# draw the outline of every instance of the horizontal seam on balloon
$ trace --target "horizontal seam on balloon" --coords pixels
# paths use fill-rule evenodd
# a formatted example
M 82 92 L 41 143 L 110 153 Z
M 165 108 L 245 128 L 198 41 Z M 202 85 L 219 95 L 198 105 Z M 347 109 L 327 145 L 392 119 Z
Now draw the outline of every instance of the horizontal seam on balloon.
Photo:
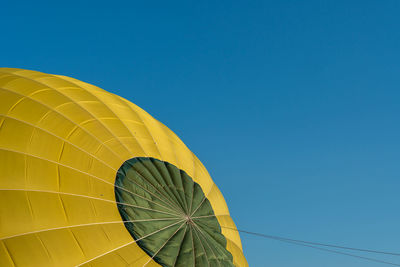
M 36 192 L 49 193 L 56 194 L 67 195 L 85 198 L 93 199 L 121 205 L 126 206 L 142 209 L 153 211 L 170 215 L 177 215 L 179 216 L 181 214 L 174 214 L 166 212 L 148 208 L 141 206 L 134 205 L 127 203 L 122 202 L 118 202 L 110 200 L 83 195 L 76 194 L 63 192 L 49 191 L 43 190 L 23 189 L 0 189 L 0 191 L 13 191 L 32 192 Z
M 115 137 L 115 139 L 119 140 L 120 142 L 125 148 L 128 152 L 128 153 L 132 153 L 131 152 L 127 146 L 118 139 L 116 135 L 112 132 L 110 128 L 108 127 L 103 123 L 91 112 L 83 106 L 78 104 L 81 101 L 75 101 L 69 96 L 60 92 L 62 91 L 57 89 L 51 86 L 45 84 L 41 82 L 38 83 L 42 84 L 53 89 L 72 101 L 72 103 L 75 103 L 103 125 L 108 131 L 109 133 Z M 75 86 L 86 92 L 90 93 L 93 97 L 97 98 L 99 102 L 109 109 L 111 109 L 109 107 L 96 96 L 87 89 L 84 88 L 80 86 L 79 85 L 65 79 L 61 76 L 55 76 L 50 74 L 48 77 L 42 77 L 38 78 L 39 80 L 45 78 L 51 77 L 52 78 L 58 78 Z M 110 110 L 116 117 L 118 116 L 115 113 Z M 30 79 L 33 81 L 37 82 L 36 80 Z M 64 88 L 66 87 L 60 87 L 60 89 Z
M 23 234 L 18 234 L 10 236 L 0 238 L 0 240 L 4 240 L 27 235 L 40 233 L 44 232 L 51 231 L 66 229 L 89 226 L 96 225 L 105 225 L 109 224 L 128 223 L 138 222 L 157 221 L 164 221 L 182 219 L 179 217 L 171 217 L 171 218 L 151 219 L 145 220 L 147 219 L 139 220 L 127 220 L 123 221 L 123 220 L 116 221 L 100 222 L 83 224 L 71 225 L 52 228 L 22 233 Z
M 72 103 L 77 103 L 72 98 L 60 92 L 60 91 L 53 87 L 37 80 L 34 80 L 34 79 L 13 73 L 16 76 L 18 76 L 24 79 L 30 80 L 31 81 L 45 86 L 52 89 L 72 101 Z M 80 105 L 77 106 L 79 106 L 88 113 L 94 118 L 96 118 L 93 114 L 86 109 Z M 102 123 L 103 126 L 117 139 L 117 138 L 111 130 Z M 43 75 L 44 77 L 37 78 L 37 79 L 41 79 L 51 77 L 53 76 L 49 74 L 45 75 Z M 128 152 L 129 154 L 130 152 L 130 151 L 126 146 L 126 145 L 121 142 L 120 142 L 126 149 Z M 84 90 L 83 87 L 82 89 Z
M 127 203 L 114 201 L 95 197 L 88 196 L 86 195 L 82 195 L 71 193 L 52 191 L 43 190 L 25 189 L 5 189 L 1 188 L 0 191 L 14 191 L 31 192 L 35 192 L 50 193 L 55 194 L 68 195 L 86 198 L 94 199 L 121 205 L 126 206 L 149 210 L 158 212 L 171 215 L 179 215 L 181 214 L 174 213 L 170 213 L 163 211 L 148 208 Z
M 134 135 L 129 128 L 125 124 L 110 107 L 105 104 L 101 99 L 88 89 L 86 87 L 86 89 L 79 85 L 74 82 L 69 81 L 69 80 L 64 78 L 64 75 L 63 77 L 59 76 L 56 76 L 60 79 L 70 83 L 77 86 L 77 87 L 81 88 L 90 94 L 94 97 L 110 111 L 114 114 L 114 115 L 131 134 L 133 137 Z M 128 151 L 132 153 L 126 145 L 121 142 L 120 142 Z M 107 127 L 106 127 L 110 132 L 111 133 L 116 137 L 112 131 Z M 146 153 L 143 147 L 142 149 L 145 155 Z M 83 107 L 85 110 L 87 109 Z M 90 113 L 88 110 L 86 111 Z M 104 124 L 103 124 L 104 126 L 106 125 Z M 92 112 L 91 114 L 93 115 Z
M 47 130 L 36 125 L 32 124 L 28 122 L 11 116 L 5 115 L 0 114 L 0 118 L 2 116 L 6 118 L 13 119 L 41 130 L 63 141 L 64 142 L 69 144 L 75 147 L 88 155 L 92 156 L 100 162 L 104 163 L 104 165 L 108 167 L 112 170 L 116 172 L 119 171 L 108 164 L 104 161 L 97 157 L 93 154 L 83 149 L 69 141 Z
M 89 135 L 96 139 L 100 144 L 104 144 L 106 143 L 99 139 L 93 134 L 79 124 L 66 116 L 54 108 L 39 101 L 35 99 L 28 96 L 22 94 L 18 92 L 5 88 L 1 87 L 2 90 L 5 90 L 10 92 L 21 96 L 32 100 L 48 108 L 49 110 L 54 112 L 60 115 L 73 124 L 81 129 Z M 105 146 L 108 150 L 122 160 L 123 160 L 120 156 L 109 147 L 107 146 Z
M 146 200 L 150 202 L 152 202 L 169 210 L 174 211 L 175 211 L 165 206 L 148 199 L 147 199 L 144 197 L 134 193 L 122 187 L 116 185 L 100 178 L 96 176 L 91 174 L 77 169 L 67 165 L 65 165 L 55 161 L 47 159 L 41 157 L 26 153 L 10 149 L 0 147 L 0 151 L 2 150 L 9 151 L 22 154 L 29 156 L 35 157 L 46 161 L 52 162 L 61 166 L 63 166 L 77 171 L 92 177 L 101 181 L 114 187 L 120 188 L 120 189 L 125 191 L 133 195 L 137 195 L 137 196 Z

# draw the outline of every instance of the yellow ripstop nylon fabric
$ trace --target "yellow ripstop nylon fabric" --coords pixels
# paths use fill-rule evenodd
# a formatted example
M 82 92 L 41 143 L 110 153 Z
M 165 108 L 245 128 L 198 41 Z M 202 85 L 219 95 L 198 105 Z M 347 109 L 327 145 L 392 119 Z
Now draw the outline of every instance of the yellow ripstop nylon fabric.
M 0 266 L 73 266 L 82 264 L 86 266 L 141 266 L 151 259 L 147 266 L 159 266 L 133 240 L 123 223 L 115 202 L 114 183 L 117 171 L 124 161 L 134 157 L 153 157 L 173 164 L 187 173 L 200 185 L 207 196 L 222 227 L 235 228 L 223 196 L 200 161 L 172 131 L 134 104 L 118 96 L 91 85 L 72 78 L 21 69 L 0 68 Z M 248 266 L 243 254 L 238 231 L 222 228 L 222 232 L 227 240 L 227 249 L 232 253 L 235 266 Z

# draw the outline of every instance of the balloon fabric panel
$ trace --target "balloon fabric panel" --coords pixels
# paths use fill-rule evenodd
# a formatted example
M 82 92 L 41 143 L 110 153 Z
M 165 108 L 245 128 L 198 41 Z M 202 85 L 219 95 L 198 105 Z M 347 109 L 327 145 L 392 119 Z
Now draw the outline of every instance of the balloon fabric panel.
M 172 131 L 131 102 L 97 87 L 72 78 L 22 69 L 0 68 L 0 266 L 202 266 L 247 266 L 238 232 L 227 228 L 236 228 L 221 193 L 200 161 Z M 163 220 L 171 214 L 178 219 L 174 221 Z M 193 203 L 198 210 L 190 209 L 189 204 L 193 195 Z M 141 180 L 138 173 L 145 173 L 146 178 Z

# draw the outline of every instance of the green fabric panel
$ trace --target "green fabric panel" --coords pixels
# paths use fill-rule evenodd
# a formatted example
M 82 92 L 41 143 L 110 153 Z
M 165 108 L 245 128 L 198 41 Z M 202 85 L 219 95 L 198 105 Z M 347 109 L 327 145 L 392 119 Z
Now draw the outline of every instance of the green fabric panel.
M 233 266 L 233 258 L 230 252 L 226 250 L 226 240 L 221 232 L 221 228 L 209 202 L 201 188 L 189 175 L 172 164 L 152 158 L 138 157 L 126 161 L 118 170 L 115 185 L 115 194 L 119 211 L 126 227 L 133 238 L 142 249 L 160 265 L 169 267 L 176 266 L 186 267 L 191 266 Z

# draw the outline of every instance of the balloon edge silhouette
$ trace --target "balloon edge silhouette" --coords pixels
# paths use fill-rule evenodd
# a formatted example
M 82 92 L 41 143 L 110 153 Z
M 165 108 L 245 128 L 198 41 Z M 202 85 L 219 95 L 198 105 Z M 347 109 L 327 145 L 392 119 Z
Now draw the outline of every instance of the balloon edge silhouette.
M 0 258 L 0 266 L 144 266 L 161 266 L 139 247 L 126 228 L 117 207 L 115 196 L 115 182 L 117 171 L 125 161 L 138 157 L 149 157 L 170 163 L 187 173 L 201 188 L 210 204 L 226 240 L 226 249 L 232 255 L 234 266 L 247 266 L 238 232 L 229 228 L 236 229 L 223 196 L 200 161 L 171 130 L 130 101 L 90 84 L 69 77 L 22 69 L 0 68 Z M 206 242 L 201 248 L 204 254 L 210 254 Z

